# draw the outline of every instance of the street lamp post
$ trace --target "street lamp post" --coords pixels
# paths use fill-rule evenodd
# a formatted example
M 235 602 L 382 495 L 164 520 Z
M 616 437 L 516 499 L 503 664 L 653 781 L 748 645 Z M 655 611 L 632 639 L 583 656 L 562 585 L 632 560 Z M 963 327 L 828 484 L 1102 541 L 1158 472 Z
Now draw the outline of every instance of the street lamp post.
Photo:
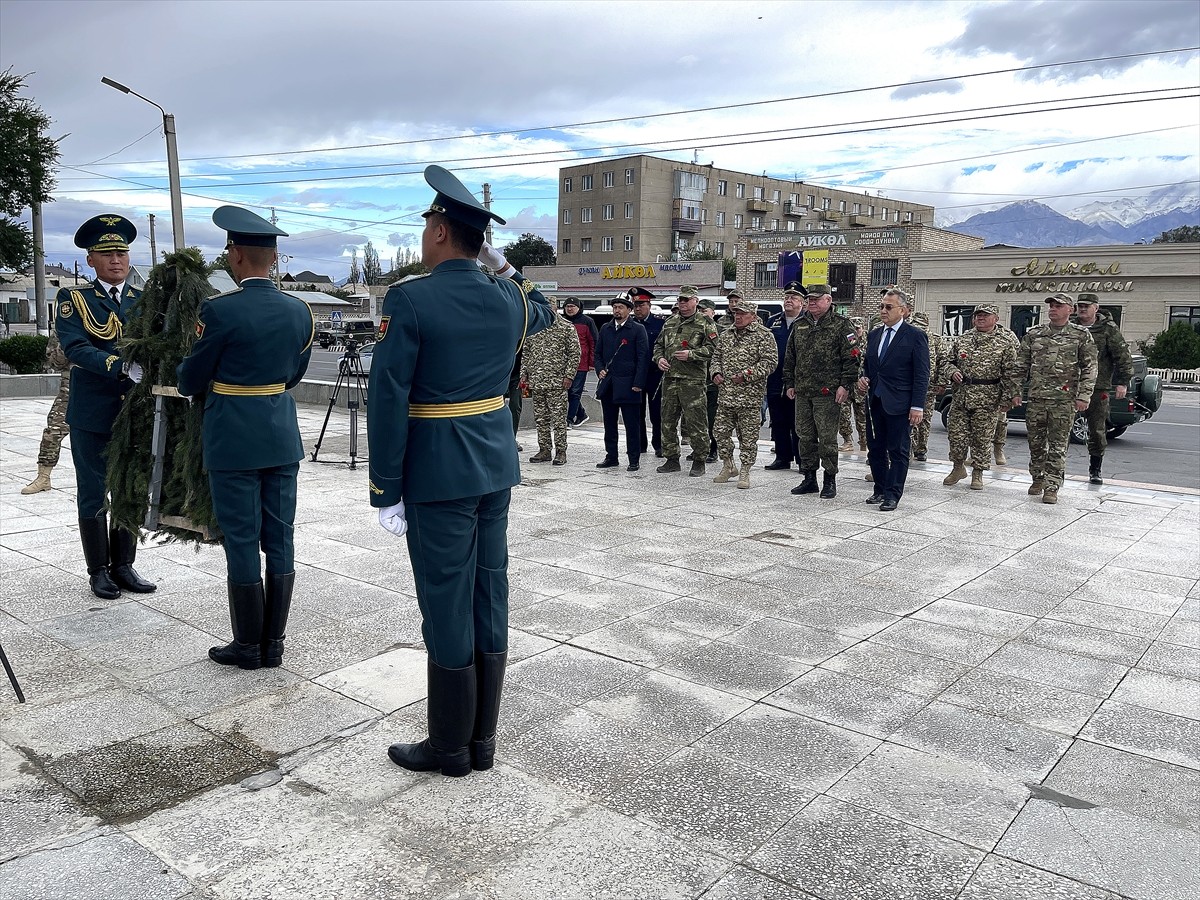
M 160 105 L 128 87 L 107 77 L 102 77 L 102 83 L 127 94 L 131 94 L 156 107 L 162 113 L 164 133 L 166 141 L 174 249 L 177 253 L 185 247 L 181 187 L 174 115 L 166 112 Z M 157 260 L 151 259 L 151 265 L 157 264 Z

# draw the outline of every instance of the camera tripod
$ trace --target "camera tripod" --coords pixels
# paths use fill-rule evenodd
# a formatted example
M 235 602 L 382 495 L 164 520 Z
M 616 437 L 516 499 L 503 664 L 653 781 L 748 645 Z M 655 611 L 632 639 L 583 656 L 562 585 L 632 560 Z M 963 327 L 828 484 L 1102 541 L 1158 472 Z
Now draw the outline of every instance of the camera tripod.
M 366 404 L 366 381 L 368 377 L 362 368 L 357 342 L 351 339 L 346 341 L 346 349 L 338 362 L 338 375 L 331 393 L 325 418 L 317 441 L 310 459 L 316 463 L 332 411 L 343 389 L 348 389 L 347 404 L 350 415 L 349 460 L 349 468 L 355 471 L 358 452 L 358 410 Z

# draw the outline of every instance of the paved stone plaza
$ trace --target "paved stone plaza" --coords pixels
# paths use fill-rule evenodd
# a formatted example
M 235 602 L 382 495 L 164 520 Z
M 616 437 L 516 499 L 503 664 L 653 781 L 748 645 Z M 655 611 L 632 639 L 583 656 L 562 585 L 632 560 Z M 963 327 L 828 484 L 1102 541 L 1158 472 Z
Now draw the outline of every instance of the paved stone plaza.
M 790 496 L 798 474 L 754 471 L 751 491 L 678 475 L 594 469 L 603 454 L 598 426 L 574 430 L 566 468 L 523 464 L 528 483 L 514 490 L 511 520 L 511 658 L 495 769 L 459 780 L 402 771 L 385 757 L 387 744 L 424 735 L 424 657 L 405 544 L 380 529 L 368 504 L 365 467 L 348 471 L 346 411 L 334 411 L 321 460 L 302 463 L 297 536 L 297 588 L 283 668 L 246 672 L 213 666 L 205 650 L 229 639 L 222 551 L 170 545 L 143 547 L 136 567 L 159 591 L 106 603 L 89 594 L 79 541 L 69 451 L 53 475 L 55 491 L 24 497 L 49 399 L 0 403 L 0 639 L 30 700 L 22 707 L 0 680 L 0 900 L 102 900 L 424 898 L 428 900 L 943 900 L 1193 900 L 1200 895 L 1200 503 L 1190 495 L 1067 482 L 1056 507 L 1028 498 L 1026 474 L 1003 469 L 982 493 L 940 485 L 949 463 L 915 464 L 899 511 L 886 515 L 867 505 L 864 457 L 844 454 L 837 500 Z M 326 410 L 305 405 L 300 422 L 310 450 Z

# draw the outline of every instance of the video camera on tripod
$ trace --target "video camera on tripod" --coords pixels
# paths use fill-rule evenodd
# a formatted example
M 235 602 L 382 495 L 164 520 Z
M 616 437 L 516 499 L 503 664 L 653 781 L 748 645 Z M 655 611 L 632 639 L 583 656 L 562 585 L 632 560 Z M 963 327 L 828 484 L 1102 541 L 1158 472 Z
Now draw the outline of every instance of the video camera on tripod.
M 363 342 L 359 335 L 347 334 L 343 340 L 344 351 L 338 361 L 338 375 L 329 399 L 329 404 L 319 437 L 311 456 L 312 461 L 316 462 L 327 428 L 331 412 L 339 397 L 344 386 L 352 381 L 347 398 L 347 408 L 350 414 L 349 449 L 350 460 L 349 469 L 356 469 L 356 462 L 358 454 L 358 410 L 365 407 L 368 374 L 364 372 L 359 348 Z

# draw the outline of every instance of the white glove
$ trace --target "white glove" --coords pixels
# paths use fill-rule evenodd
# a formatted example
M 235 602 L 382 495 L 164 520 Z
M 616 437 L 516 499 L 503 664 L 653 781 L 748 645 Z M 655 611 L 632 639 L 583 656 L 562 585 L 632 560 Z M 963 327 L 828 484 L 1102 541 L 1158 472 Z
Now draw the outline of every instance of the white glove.
M 511 267 L 503 255 L 488 243 L 484 242 L 478 256 L 478 261 L 489 268 L 498 275 L 503 274 L 509 274 L 516 269 Z
M 144 376 L 144 370 L 142 366 L 135 362 L 129 362 L 126 367 L 125 373 L 128 378 L 136 384 L 140 384 Z
M 406 534 L 407 528 L 403 500 L 399 504 L 379 509 L 379 524 L 386 530 L 397 536 Z

